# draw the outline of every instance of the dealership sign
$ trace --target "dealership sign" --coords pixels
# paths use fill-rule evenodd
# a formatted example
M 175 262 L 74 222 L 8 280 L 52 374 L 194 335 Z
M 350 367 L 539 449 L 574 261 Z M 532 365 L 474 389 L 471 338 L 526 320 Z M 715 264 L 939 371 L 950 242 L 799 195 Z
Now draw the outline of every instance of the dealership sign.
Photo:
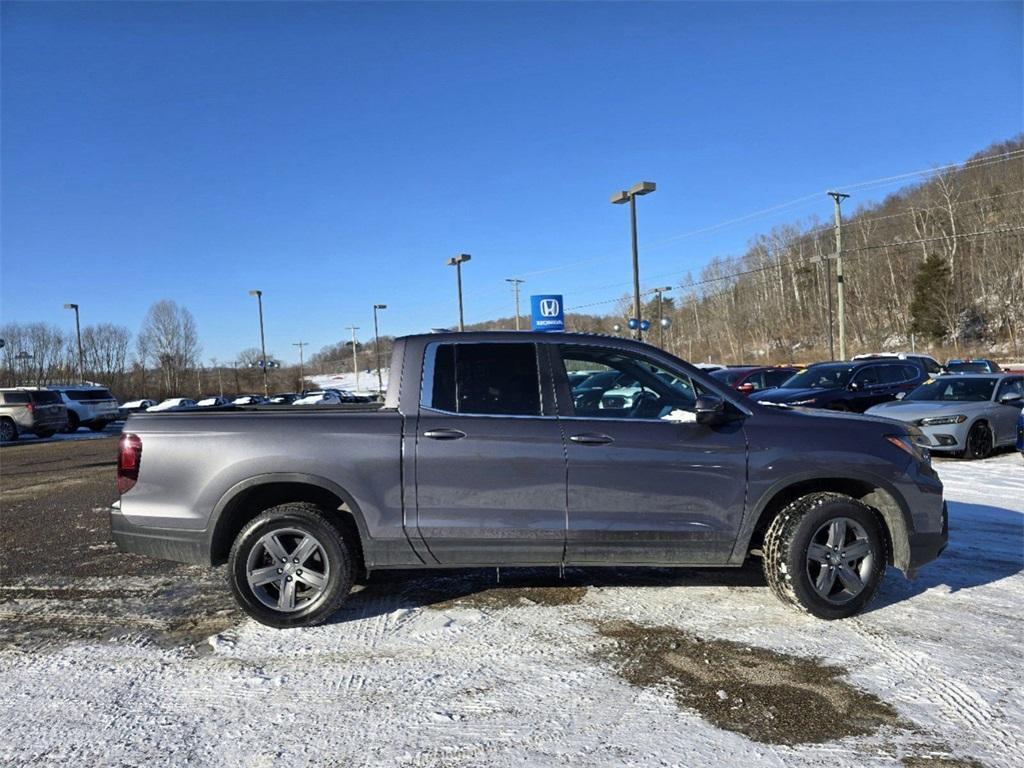
M 563 297 L 559 295 L 532 295 L 531 299 L 532 317 L 532 330 L 537 331 L 564 331 L 564 316 Z

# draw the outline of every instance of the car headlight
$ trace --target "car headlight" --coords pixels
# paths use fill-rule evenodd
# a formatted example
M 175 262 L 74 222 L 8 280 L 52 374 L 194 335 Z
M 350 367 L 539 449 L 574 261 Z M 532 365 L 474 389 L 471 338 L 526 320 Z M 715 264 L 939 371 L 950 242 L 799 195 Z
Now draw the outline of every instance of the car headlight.
M 920 426 L 931 426 L 957 424 L 965 422 L 967 419 L 967 415 L 952 415 L 954 416 L 931 417 L 923 418 L 918 421 Z
M 813 404 L 817 402 L 817 398 L 810 398 L 808 399 L 800 400 L 796 401 L 792 401 L 788 404 L 796 406 Z
M 920 433 L 915 434 L 897 435 L 886 435 L 885 439 L 893 445 L 907 453 L 918 461 L 925 463 L 930 463 L 930 452 L 928 448 L 929 442 L 928 438 Z

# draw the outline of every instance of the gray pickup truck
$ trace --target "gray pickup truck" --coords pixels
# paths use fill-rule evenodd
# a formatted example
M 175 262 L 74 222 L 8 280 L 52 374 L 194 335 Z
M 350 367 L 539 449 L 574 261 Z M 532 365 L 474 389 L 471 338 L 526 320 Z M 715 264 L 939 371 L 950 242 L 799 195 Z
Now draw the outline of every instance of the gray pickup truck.
M 321 623 L 340 607 L 357 577 L 378 569 L 516 566 L 741 566 L 750 555 L 761 556 L 769 587 L 782 600 L 825 620 L 851 616 L 870 602 L 889 563 L 910 576 L 947 546 L 947 517 L 940 483 L 916 428 L 883 419 L 758 404 L 669 354 L 634 341 L 594 335 L 493 332 L 410 336 L 396 341 L 385 404 L 341 406 L 259 406 L 130 415 L 121 440 L 118 465 L 120 501 L 110 513 L 114 539 L 124 551 L 207 565 L 228 564 L 229 583 L 242 609 L 264 625 L 291 627 Z M 626 379 L 636 391 L 628 398 L 604 398 L 593 377 L 609 386 Z

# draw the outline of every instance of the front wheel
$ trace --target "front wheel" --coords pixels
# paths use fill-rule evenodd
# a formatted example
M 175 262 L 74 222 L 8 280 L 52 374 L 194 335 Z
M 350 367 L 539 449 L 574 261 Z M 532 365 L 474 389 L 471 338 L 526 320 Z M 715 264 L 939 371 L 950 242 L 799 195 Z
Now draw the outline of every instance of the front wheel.
M 986 422 L 977 422 L 971 428 L 968 434 L 966 442 L 966 447 L 961 456 L 966 459 L 983 459 L 990 455 L 993 449 L 993 437 L 991 429 Z
M 886 548 L 879 522 L 871 509 L 857 500 L 839 493 L 819 492 L 802 497 L 785 507 L 772 522 L 765 535 L 763 550 L 765 575 L 772 591 L 782 601 L 819 618 L 829 620 L 849 617 L 861 611 L 873 598 L 884 575 L 886 564 Z
M 336 611 L 349 594 L 353 584 L 355 559 L 352 546 L 322 510 L 313 504 L 295 502 L 270 508 L 245 525 L 236 538 L 229 557 L 229 580 L 232 591 L 241 608 L 259 623 L 278 628 L 309 626 L 321 623 Z

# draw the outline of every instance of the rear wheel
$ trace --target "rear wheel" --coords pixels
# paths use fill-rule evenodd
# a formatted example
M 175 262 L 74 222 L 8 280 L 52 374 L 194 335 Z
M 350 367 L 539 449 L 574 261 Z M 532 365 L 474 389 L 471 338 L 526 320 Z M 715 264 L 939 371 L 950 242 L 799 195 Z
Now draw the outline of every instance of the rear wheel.
M 90 430 L 94 432 L 102 432 L 107 426 L 109 422 L 94 422 L 88 425 Z
M 37 430 L 35 433 L 37 437 L 45 439 L 53 436 L 57 430 L 47 429 L 45 430 Z
M 0 442 L 11 442 L 18 439 L 18 431 L 14 421 L 8 418 L 0 419 Z
M 64 430 L 67 433 L 74 433 L 80 428 L 80 420 L 77 414 L 73 411 L 69 411 L 67 417 L 67 424 Z
M 284 504 L 269 509 L 245 525 L 236 538 L 229 557 L 229 580 L 233 594 L 243 610 L 260 623 L 277 628 L 309 626 L 321 623 L 337 611 L 353 586 L 355 556 L 353 548 L 336 525 L 316 505 L 296 502 Z
M 983 422 L 977 422 L 971 428 L 968 434 L 966 443 L 966 447 L 961 456 L 966 459 L 984 459 L 993 451 L 993 437 L 991 429 L 987 423 Z
M 764 540 L 764 569 L 769 586 L 780 600 L 824 620 L 844 618 L 860 612 L 873 598 L 883 577 L 886 563 L 886 548 L 881 528 L 873 511 L 857 500 L 839 493 L 821 492 L 801 497 L 784 508 L 770 525 Z

